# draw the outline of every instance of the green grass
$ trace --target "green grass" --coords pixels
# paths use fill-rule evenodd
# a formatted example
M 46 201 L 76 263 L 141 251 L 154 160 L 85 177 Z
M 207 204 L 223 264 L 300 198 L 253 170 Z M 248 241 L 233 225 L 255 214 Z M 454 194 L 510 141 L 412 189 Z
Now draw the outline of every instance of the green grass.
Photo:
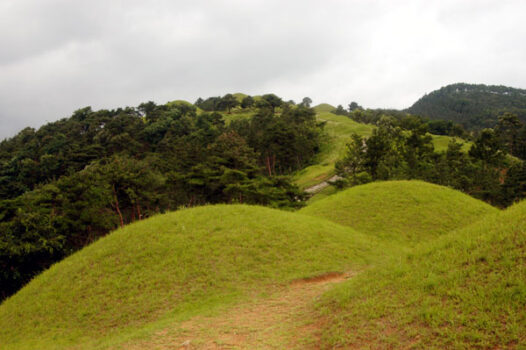
M 317 113 L 328 113 L 333 111 L 337 108 L 327 103 L 322 103 L 313 107 L 313 108 L 316 112 Z
M 320 154 L 318 154 L 316 164 L 305 168 L 296 173 L 294 177 L 296 184 L 302 188 L 306 188 L 321 182 L 331 177 L 334 173 L 334 166 L 337 160 L 343 157 L 346 149 L 346 145 L 350 140 L 350 134 L 356 133 L 362 136 L 371 136 L 374 126 L 366 124 L 358 123 L 345 116 L 341 116 L 326 112 L 318 112 L 317 119 L 326 122 L 325 129 L 328 137 L 322 146 Z
M 444 152 L 447 150 L 449 142 L 453 139 L 457 142 L 463 144 L 461 150 L 467 153 L 471 147 L 472 143 L 459 138 L 441 135 L 432 135 L 434 148 L 436 152 Z
M 236 108 L 231 111 L 231 113 L 223 112 L 219 112 L 221 113 L 226 124 L 228 125 L 231 121 L 236 120 L 247 119 L 251 118 L 254 114 L 255 110 L 250 109 L 246 109 Z
M 474 224 L 440 237 L 432 242 L 419 246 L 406 257 L 367 271 L 331 291 L 323 297 L 318 309 L 320 318 L 324 323 L 321 348 L 327 349 L 340 348 L 383 349 L 399 348 L 424 349 L 524 349 L 526 342 L 526 201 L 506 210 L 487 217 Z
M 145 334 L 151 334 L 157 324 L 171 322 L 241 300 L 256 292 L 266 292 L 295 279 L 318 275 L 331 271 L 344 271 L 365 266 L 369 259 L 375 259 L 372 247 L 378 245 L 371 239 L 348 228 L 322 219 L 262 207 L 239 205 L 220 205 L 187 209 L 154 217 L 120 229 L 55 265 L 37 277 L 19 292 L 0 305 L 0 342 L 2 350 L 15 349 L 97 349 Z
M 313 203 L 299 211 L 300 213 L 325 218 L 340 224 L 351 227 L 361 232 L 384 238 L 393 239 L 398 242 L 409 243 L 417 243 L 427 239 L 431 239 L 446 232 L 471 223 L 481 217 L 498 210 L 485 203 L 460 192 L 449 188 L 419 181 L 388 181 L 386 182 L 377 182 L 350 188 Z
M 241 93 L 234 93 L 233 95 L 237 100 L 240 104 L 244 98 L 248 96 L 247 94 Z
M 327 104 L 322 104 L 313 108 L 317 111 L 317 120 L 326 122 L 325 130 L 328 136 L 325 142 L 322 146 L 320 154 L 317 157 L 316 164 L 310 166 L 297 172 L 294 177 L 296 184 L 302 188 L 307 188 L 317 184 L 328 179 L 334 175 L 334 166 L 336 161 L 344 157 L 346 150 L 346 146 L 350 140 L 351 134 L 355 133 L 364 137 L 369 137 L 376 126 L 369 124 L 365 124 L 356 122 L 346 116 L 336 115 L 330 112 L 335 108 Z M 452 137 L 439 135 L 432 135 L 434 148 L 437 152 L 445 151 Z M 471 146 L 471 142 L 464 142 L 463 150 L 467 152 Z M 461 139 L 455 139 L 459 142 L 463 142 Z

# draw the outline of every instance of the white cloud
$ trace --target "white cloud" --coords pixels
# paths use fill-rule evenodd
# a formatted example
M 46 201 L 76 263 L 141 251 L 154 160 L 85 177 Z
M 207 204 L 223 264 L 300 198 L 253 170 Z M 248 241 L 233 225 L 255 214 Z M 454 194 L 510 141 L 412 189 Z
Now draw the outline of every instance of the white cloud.
M 199 96 L 204 97 L 238 91 L 253 94 L 271 92 L 297 100 L 309 95 L 314 101 L 346 104 L 354 100 L 367 107 L 407 107 L 423 94 L 447 84 L 461 81 L 526 87 L 526 71 L 522 67 L 526 57 L 526 47 L 521 43 L 526 34 L 526 23 L 521 18 L 526 11 L 526 3 L 522 1 L 452 1 L 371 1 L 361 0 L 297 1 L 257 0 L 179 1 L 159 0 L 148 2 L 139 1 L 5 0 L 0 3 L 0 106 L 0 137 L 10 136 L 25 126 L 36 126 L 70 115 L 73 110 L 88 105 L 98 108 L 113 108 L 153 100 L 161 103 L 174 99 L 194 100 Z

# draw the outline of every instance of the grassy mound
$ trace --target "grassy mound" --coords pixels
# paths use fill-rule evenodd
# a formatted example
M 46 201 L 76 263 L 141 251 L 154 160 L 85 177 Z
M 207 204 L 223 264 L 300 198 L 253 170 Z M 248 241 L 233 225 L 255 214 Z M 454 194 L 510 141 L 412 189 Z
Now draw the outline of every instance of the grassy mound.
M 404 242 L 419 242 L 436 236 L 471 223 L 481 217 L 498 210 L 485 203 L 455 190 L 421 181 L 389 181 L 368 184 L 351 188 L 315 202 L 299 211 L 304 214 L 321 217 L 353 228 L 361 232 L 375 235 Z
M 316 112 L 319 113 L 328 113 L 333 111 L 337 108 L 327 103 L 322 103 L 313 107 Z
M 35 279 L 15 295 L 0 305 L 0 343 L 3 349 L 58 349 L 74 345 L 76 349 L 100 348 L 114 339 L 125 337 L 158 322 L 189 317 L 203 310 L 241 299 L 257 291 L 261 292 L 295 279 L 318 275 L 330 271 L 341 271 L 361 266 L 370 254 L 370 239 L 347 228 L 322 219 L 260 207 L 240 205 L 219 205 L 182 210 L 141 221 L 116 231 L 52 267 Z
M 485 349 L 522 348 L 526 341 L 526 201 L 504 211 L 485 218 L 474 224 L 441 237 L 417 248 L 406 258 L 384 267 L 370 270 L 339 286 L 324 297 L 321 308 L 325 325 L 322 348 L 367 348 L 374 349 L 403 348 L 426 349 Z

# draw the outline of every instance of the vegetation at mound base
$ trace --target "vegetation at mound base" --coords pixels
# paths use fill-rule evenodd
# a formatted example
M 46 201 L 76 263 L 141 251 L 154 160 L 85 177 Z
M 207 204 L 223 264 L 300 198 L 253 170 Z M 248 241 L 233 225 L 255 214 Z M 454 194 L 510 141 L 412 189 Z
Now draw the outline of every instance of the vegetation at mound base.
M 458 83 L 443 87 L 424 96 L 406 110 L 410 113 L 427 117 L 434 119 L 446 120 L 463 124 L 466 128 L 473 129 L 479 129 L 487 127 L 494 127 L 497 122 L 498 115 L 504 112 L 510 112 L 518 115 L 521 120 L 526 121 L 526 90 L 502 86 L 489 86 L 481 84 L 477 85 L 471 84 Z
M 368 259 L 375 259 L 371 247 L 379 245 L 373 240 L 348 228 L 322 219 L 261 207 L 241 205 L 218 205 L 186 209 L 141 221 L 118 230 L 53 266 L 30 282 L 26 287 L 0 305 L 0 343 L 3 349 L 57 349 L 74 345 L 76 349 L 98 347 L 130 334 L 160 320 L 179 319 L 246 297 L 250 293 L 262 293 L 292 280 L 318 275 L 332 271 L 344 271 L 364 266 Z
M 482 349 L 523 348 L 526 338 L 526 202 L 522 202 L 504 211 L 487 217 L 474 224 L 450 233 L 417 248 L 403 260 L 399 258 L 391 264 L 369 270 L 330 291 L 323 299 L 319 308 L 325 326 L 322 337 L 322 348 L 349 348 L 374 349 L 403 348 L 426 349 Z
M 387 182 L 377 182 L 350 188 L 313 203 L 298 212 L 305 214 L 325 218 L 367 234 L 396 240 L 400 242 L 421 242 L 468 224 L 498 210 L 483 202 L 455 190 L 440 186 L 419 181 L 389 181 Z

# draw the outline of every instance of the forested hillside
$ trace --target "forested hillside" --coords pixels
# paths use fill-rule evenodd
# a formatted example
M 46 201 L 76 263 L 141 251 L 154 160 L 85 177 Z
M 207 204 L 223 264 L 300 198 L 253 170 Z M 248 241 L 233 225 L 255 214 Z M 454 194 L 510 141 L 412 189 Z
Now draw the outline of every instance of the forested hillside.
M 502 86 L 487 85 L 477 84 L 479 85 L 459 83 L 446 86 L 432 92 L 422 97 L 409 108 L 406 111 L 413 114 L 437 120 L 446 120 L 461 124 L 468 129 L 479 129 L 496 126 L 497 121 L 497 117 L 504 112 L 508 112 L 516 114 L 522 121 L 526 121 L 526 90 Z
M 192 206 L 210 203 L 250 203 L 282 208 L 300 207 L 303 195 L 286 175 L 311 163 L 319 148 L 324 126 L 316 121 L 314 111 L 306 106 L 283 103 L 279 97 L 269 94 L 260 98 L 257 106 L 248 105 L 240 109 L 254 117 L 226 124 L 221 112 L 229 114 L 231 108 L 240 104 L 227 96 L 219 99 L 229 102 L 204 113 L 188 102 L 173 102 L 162 105 L 149 102 L 134 108 L 92 111 L 89 107 L 77 111 L 69 118 L 50 123 L 37 130 L 26 128 L 14 137 L 0 142 L 0 299 L 12 293 L 43 269 L 119 226 L 182 206 Z

